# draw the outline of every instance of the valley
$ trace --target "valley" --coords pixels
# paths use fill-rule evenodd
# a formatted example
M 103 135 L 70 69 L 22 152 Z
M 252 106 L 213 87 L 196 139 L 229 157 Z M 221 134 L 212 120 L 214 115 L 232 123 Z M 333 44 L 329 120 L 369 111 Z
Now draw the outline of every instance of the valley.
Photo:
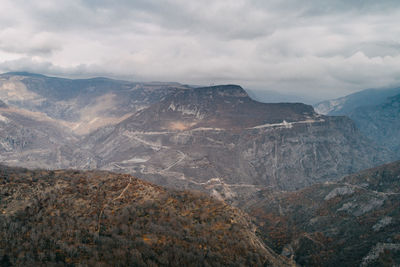
M 263 103 L 253 100 L 242 87 L 235 85 L 196 87 L 174 83 L 139 83 L 99 78 L 75 80 L 25 73 L 0 74 L 0 163 L 8 166 L 1 166 L 1 206 L 0 223 L 2 235 L 6 237 L 0 245 L 0 257 L 17 265 L 55 262 L 72 264 L 106 265 L 118 258 L 121 265 L 155 266 L 178 265 L 197 260 L 226 266 L 232 263 L 259 266 L 333 266 L 376 266 L 399 262 L 398 245 L 399 162 L 397 142 L 398 96 L 378 100 L 380 104 L 356 107 L 348 116 L 318 114 L 312 106 L 300 103 Z M 44 224 L 61 231 L 52 233 L 60 242 L 50 237 L 41 242 L 38 237 L 50 234 Z M 51 219 L 55 214 L 61 218 L 71 218 L 67 225 L 60 220 Z M 21 245 L 27 239 L 37 250 Z M 372 129 L 385 129 L 386 137 L 382 139 L 382 131 Z M 341 258 L 347 258 L 346 265 L 341 264 Z M 212 234 L 218 233 L 218 241 Z M 172 244 L 180 244 L 175 250 Z

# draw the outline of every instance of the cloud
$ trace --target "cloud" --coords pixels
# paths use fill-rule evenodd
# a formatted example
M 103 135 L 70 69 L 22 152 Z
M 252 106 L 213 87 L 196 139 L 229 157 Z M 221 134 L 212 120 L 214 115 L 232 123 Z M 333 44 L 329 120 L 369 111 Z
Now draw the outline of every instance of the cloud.
M 110 1 L 102 0 L 45 0 L 41 1 L 3 0 L 0 15 L 0 71 L 27 70 L 46 74 L 77 77 L 102 75 L 129 79 L 174 81 L 197 84 L 226 83 L 237 83 L 249 88 L 261 90 L 278 90 L 282 92 L 309 95 L 319 98 L 335 97 L 365 88 L 399 85 L 400 59 L 400 27 L 400 1 L 346 0 L 327 1 L 307 0 L 223 0 L 186 1 L 182 0 L 139 0 L 135 1 L 121 0 Z

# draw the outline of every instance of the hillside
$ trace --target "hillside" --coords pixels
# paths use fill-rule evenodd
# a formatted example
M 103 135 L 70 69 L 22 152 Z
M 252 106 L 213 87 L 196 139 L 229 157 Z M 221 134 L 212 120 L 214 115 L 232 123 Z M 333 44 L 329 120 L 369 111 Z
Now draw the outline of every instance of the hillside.
M 222 202 L 210 198 L 200 193 L 182 192 L 165 189 L 140 180 L 132 176 L 98 171 L 83 172 L 75 171 L 56 171 L 30 170 L 0 166 L 0 237 L 0 260 L 3 266 L 11 265 L 22 266 L 54 265 L 71 266 L 80 265 L 101 266 L 260 266 L 291 266 L 285 257 L 279 256 L 261 242 L 254 233 L 254 228 L 244 214 Z
M 277 253 L 281 253 L 289 257 L 293 255 L 294 259 L 302 266 L 397 266 L 400 262 L 400 212 L 399 208 L 400 198 L 400 161 L 364 171 L 344 178 L 340 181 L 314 185 L 296 192 L 274 192 L 267 190 L 242 203 L 242 207 L 250 213 L 255 219 L 259 228 L 259 234 L 267 244 L 274 248 Z
M 22 109 L 36 112 L 65 124 L 76 133 L 81 135 L 86 134 L 102 126 L 115 124 L 125 119 L 133 113 L 150 105 L 158 101 L 170 93 L 180 89 L 185 89 L 186 87 L 177 83 L 141 83 L 115 80 L 106 78 L 76 79 L 68 79 L 56 77 L 48 77 L 43 75 L 20 72 L 15 73 L 6 73 L 0 75 L 0 99 L 10 106 L 12 106 Z
M 3 104 L 3 106 L 0 101 L 0 163 L 16 166 L 24 165 L 25 167 L 64 168 L 73 164 L 73 152 L 76 148 L 75 144 L 78 142 L 78 138 L 71 132 L 69 128 L 55 120 L 36 112 L 32 112 Z

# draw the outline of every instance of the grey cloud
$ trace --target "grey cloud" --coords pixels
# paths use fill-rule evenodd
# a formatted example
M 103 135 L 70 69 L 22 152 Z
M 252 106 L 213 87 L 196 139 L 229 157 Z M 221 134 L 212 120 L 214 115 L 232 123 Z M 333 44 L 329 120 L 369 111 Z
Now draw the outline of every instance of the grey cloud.
M 227 0 L 223 1 L 143 0 L 132 1 L 124 0 L 107 1 L 103 0 L 44 0 L 40 1 L 4 0 L 2 4 L 8 9 L 0 9 L 0 71 L 17 70 L 27 70 L 47 74 L 69 76 L 92 76 L 99 75 L 133 79 L 174 81 L 199 84 L 222 83 L 236 83 L 256 89 L 275 89 L 284 92 L 318 95 L 322 98 L 340 95 L 364 88 L 386 86 L 398 83 L 400 68 L 400 27 L 400 1 L 346 0 L 325 1 L 315 0 Z

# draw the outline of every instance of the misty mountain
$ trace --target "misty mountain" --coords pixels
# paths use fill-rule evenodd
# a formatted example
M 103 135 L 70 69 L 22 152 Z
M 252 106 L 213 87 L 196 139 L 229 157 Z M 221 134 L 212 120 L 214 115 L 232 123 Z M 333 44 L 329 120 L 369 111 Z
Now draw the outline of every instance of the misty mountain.
M 390 150 L 396 154 L 396 159 L 400 158 L 400 110 L 400 88 L 392 89 L 374 89 L 366 90 L 341 98 L 334 100 L 326 101 L 316 105 L 316 110 L 323 114 L 334 115 L 345 115 L 352 119 L 363 134 L 377 144 Z
M 355 109 L 360 107 L 367 106 L 374 106 L 379 105 L 387 101 L 388 98 L 395 95 L 400 94 L 400 88 L 391 88 L 389 89 L 368 89 L 335 99 L 323 101 L 314 105 L 316 111 L 321 114 L 328 115 L 346 115 Z
M 349 117 L 354 120 L 357 126 L 364 134 L 366 136 L 378 144 L 391 150 L 395 153 L 397 158 L 400 158 L 400 107 L 400 94 L 387 98 L 387 100 L 379 105 L 371 106 L 362 106 L 355 109 L 348 113 Z

